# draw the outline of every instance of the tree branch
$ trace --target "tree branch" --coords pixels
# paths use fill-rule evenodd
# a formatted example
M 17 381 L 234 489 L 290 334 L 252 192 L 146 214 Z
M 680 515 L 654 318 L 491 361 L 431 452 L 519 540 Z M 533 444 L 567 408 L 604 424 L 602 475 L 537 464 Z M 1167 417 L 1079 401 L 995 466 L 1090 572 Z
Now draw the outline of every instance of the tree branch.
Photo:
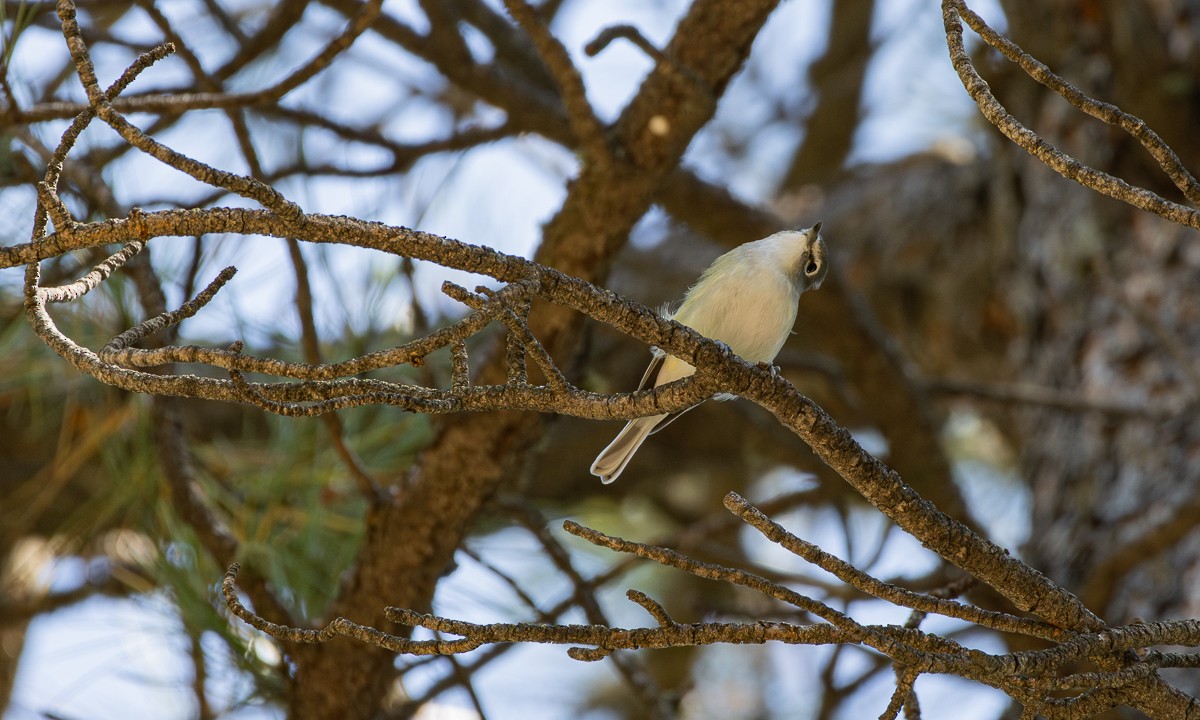
M 1200 211 L 1167 200 L 1149 190 L 1134 186 L 1107 173 L 1093 169 L 1058 150 L 1014 118 L 992 94 L 986 81 L 978 74 L 963 44 L 961 18 L 967 19 L 986 41 L 992 42 L 1007 55 L 1011 53 L 1032 76 L 1058 92 L 1078 107 L 1129 132 L 1148 148 L 1168 174 L 1194 203 L 1200 194 L 1200 188 L 1161 140 L 1139 119 L 1123 113 L 1117 116 L 1106 110 L 1107 106 L 1090 99 L 1022 53 L 1012 42 L 999 42 L 1000 36 L 991 31 L 961 0 L 942 0 L 943 17 L 951 61 L 964 86 L 985 117 L 1014 143 L 1061 175 L 1095 191 L 1185 226 L 1200 229 Z

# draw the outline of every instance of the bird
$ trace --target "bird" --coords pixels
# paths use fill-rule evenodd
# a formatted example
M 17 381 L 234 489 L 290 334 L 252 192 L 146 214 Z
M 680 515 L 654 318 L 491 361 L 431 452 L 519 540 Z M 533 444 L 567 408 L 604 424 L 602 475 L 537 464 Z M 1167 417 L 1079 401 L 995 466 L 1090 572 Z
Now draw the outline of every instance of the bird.
M 799 297 L 807 290 L 819 287 L 827 274 L 827 251 L 819 222 L 810 228 L 778 232 L 762 239 L 742 244 L 717 258 L 688 290 L 677 311 L 663 314 L 708 338 L 724 343 L 737 355 L 750 362 L 769 363 L 773 361 L 790 333 L 797 317 Z M 660 430 L 690 408 L 676 412 L 638 418 L 629 421 L 610 444 L 599 453 L 589 470 L 606 484 L 615 481 L 648 436 Z M 695 374 L 693 366 L 654 347 L 651 361 L 637 389 L 660 386 Z

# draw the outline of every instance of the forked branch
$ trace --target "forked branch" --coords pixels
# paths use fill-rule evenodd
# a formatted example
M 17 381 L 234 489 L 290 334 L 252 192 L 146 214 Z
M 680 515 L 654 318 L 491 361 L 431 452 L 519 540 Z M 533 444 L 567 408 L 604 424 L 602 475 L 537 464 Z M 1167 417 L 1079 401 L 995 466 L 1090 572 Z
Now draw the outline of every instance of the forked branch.
M 883 716 L 895 718 L 920 673 L 950 674 L 996 687 L 1028 707 L 1037 707 L 1048 717 L 1068 717 L 1095 704 L 1097 687 L 1114 691 L 1113 697 L 1139 683 L 1149 681 L 1161 667 L 1195 667 L 1199 654 L 1164 654 L 1150 649 L 1160 645 L 1200 647 L 1200 621 L 1142 623 L 1090 633 L 1051 631 L 1041 624 L 943 599 L 958 590 L 922 594 L 893 586 L 826 554 L 804 549 L 799 554 L 817 566 L 832 570 L 869 596 L 973 623 L 980 627 L 1055 639 L 1049 649 L 995 655 L 971 649 L 908 625 L 863 625 L 827 605 L 753 573 L 695 560 L 662 546 L 628 541 L 567 521 L 565 530 L 601 547 L 635 555 L 712 581 L 745 586 L 785 605 L 817 616 L 816 623 L 745 621 L 676 622 L 662 605 L 641 591 L 629 590 L 626 597 L 645 609 L 655 621 L 655 627 L 623 628 L 600 625 L 550 625 L 526 622 L 478 624 L 389 606 L 385 617 L 398 623 L 460 638 L 456 640 L 412 640 L 338 618 L 317 631 L 293 628 L 267 622 L 245 607 L 236 593 L 237 564 L 224 576 L 223 591 L 229 611 L 261 631 L 284 642 L 321 643 L 339 635 L 408 655 L 460 654 L 496 643 L 542 643 L 568 646 L 568 656 L 579 661 L 598 661 L 618 650 L 699 646 L 718 643 L 741 644 L 783 643 L 812 645 L 851 644 L 865 646 L 891 659 L 898 667 L 897 690 Z M 744 499 L 731 492 L 725 503 L 735 515 L 766 533 L 771 540 L 791 550 L 804 542 L 774 523 Z M 1072 672 L 1080 663 L 1114 667 L 1109 671 Z M 1128 651 L 1139 651 L 1139 657 L 1131 660 Z
M 993 30 L 961 0 L 942 0 L 942 12 L 951 61 L 964 86 L 986 119 L 1016 144 L 1060 174 L 1093 190 L 1185 226 L 1200 229 L 1200 211 L 1168 200 L 1149 190 L 1132 185 L 1107 173 L 1090 167 L 1054 147 L 1011 115 L 992 93 L 986 81 L 980 76 L 964 46 L 962 24 L 963 19 L 989 45 L 998 50 L 1036 80 L 1057 93 L 1080 110 L 1128 133 L 1142 144 L 1168 176 L 1193 205 L 1200 204 L 1200 185 L 1171 148 L 1142 120 L 1110 104 L 1095 100 L 1054 73 L 1011 41 Z

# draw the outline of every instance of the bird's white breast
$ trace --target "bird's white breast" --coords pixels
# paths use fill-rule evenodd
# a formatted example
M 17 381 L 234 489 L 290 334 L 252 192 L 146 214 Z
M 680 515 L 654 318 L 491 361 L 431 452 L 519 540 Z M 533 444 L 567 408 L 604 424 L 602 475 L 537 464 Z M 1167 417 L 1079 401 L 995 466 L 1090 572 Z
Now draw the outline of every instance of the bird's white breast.
M 749 243 L 719 258 L 687 295 L 674 319 L 708 337 L 724 342 L 739 356 L 753 362 L 767 362 L 773 360 L 785 341 L 796 319 L 799 290 L 791 280 L 787 267 L 768 248 L 756 247 L 759 243 Z

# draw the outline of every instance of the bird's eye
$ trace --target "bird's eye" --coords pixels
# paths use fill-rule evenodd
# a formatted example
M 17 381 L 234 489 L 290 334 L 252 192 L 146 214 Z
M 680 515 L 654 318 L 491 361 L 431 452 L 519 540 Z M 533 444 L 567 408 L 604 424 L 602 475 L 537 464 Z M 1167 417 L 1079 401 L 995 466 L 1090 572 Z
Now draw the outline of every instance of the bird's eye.
M 805 267 L 805 275 L 810 276 L 815 275 L 818 271 L 820 267 L 818 263 L 810 260 Z

